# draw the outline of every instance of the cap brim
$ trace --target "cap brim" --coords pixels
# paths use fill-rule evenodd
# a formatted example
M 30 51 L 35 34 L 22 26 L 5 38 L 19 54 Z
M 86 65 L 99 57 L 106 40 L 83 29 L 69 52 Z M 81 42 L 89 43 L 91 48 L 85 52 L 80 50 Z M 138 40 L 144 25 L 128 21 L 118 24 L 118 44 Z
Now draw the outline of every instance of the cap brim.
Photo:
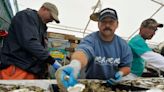
M 163 26 L 163 24 L 157 24 L 157 28 L 158 27 L 162 28 Z
M 93 13 L 90 15 L 90 19 L 94 21 L 98 21 L 99 19 L 99 13 Z
M 60 23 L 59 19 L 57 15 L 51 12 L 52 16 L 53 16 L 54 20 L 56 23 Z
M 94 21 L 99 21 L 99 18 L 100 14 L 98 13 L 94 13 L 90 15 L 90 19 Z M 111 15 L 105 15 L 107 16 L 103 16 L 101 19 L 101 20 L 105 18 L 106 17 L 110 17 L 115 20 L 116 20 L 118 19 Z
M 60 21 L 54 19 L 54 20 L 56 23 L 60 23 Z

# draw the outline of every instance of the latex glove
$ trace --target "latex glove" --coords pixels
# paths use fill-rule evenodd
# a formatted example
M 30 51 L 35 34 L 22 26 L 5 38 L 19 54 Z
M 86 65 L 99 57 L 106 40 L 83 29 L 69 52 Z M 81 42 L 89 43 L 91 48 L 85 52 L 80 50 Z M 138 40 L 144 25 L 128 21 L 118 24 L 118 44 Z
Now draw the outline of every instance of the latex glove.
M 116 85 L 119 81 L 120 83 L 120 79 L 121 80 L 123 76 L 123 72 L 121 71 L 119 71 L 115 74 L 114 79 L 112 78 L 108 80 L 107 79 L 107 83 L 111 85 Z
M 64 87 L 65 88 L 69 88 L 67 87 L 74 86 L 76 83 L 77 85 L 77 78 L 81 68 L 81 63 L 77 60 L 72 60 L 70 64 L 62 67 L 57 70 L 55 74 L 55 76 L 57 80 L 58 85 L 60 88 Z M 66 77 L 67 77 L 69 76 L 69 77 L 67 80 Z
M 56 60 L 53 65 L 52 65 L 55 70 L 56 68 L 56 70 L 62 66 L 57 60 Z

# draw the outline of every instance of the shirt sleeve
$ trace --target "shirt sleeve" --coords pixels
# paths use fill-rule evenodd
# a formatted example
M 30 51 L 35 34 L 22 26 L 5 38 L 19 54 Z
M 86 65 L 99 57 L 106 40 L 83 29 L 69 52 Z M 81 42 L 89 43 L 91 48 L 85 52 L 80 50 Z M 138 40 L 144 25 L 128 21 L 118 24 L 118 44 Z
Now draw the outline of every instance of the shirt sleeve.
M 152 51 L 149 51 L 141 55 L 142 58 L 146 61 L 147 61 L 147 63 L 159 69 L 164 71 L 164 57 L 161 55 Z
M 136 38 L 138 37 L 133 38 L 129 43 L 130 48 L 131 46 L 132 52 L 133 52 L 138 55 L 140 56 L 141 55 L 148 51 L 152 51 L 141 37 Z
M 94 44 L 94 41 L 92 36 L 88 36 L 83 39 L 82 40 L 76 49 L 76 51 L 83 51 L 86 55 L 89 61 L 93 58 L 94 54 L 94 48 L 93 50 L 94 46 L 93 48 Z
M 121 60 L 119 67 L 130 67 L 133 59 L 133 56 L 130 48 L 126 42 L 123 43 L 122 54 L 121 52 L 122 56 L 121 54 L 121 59 L 120 62 Z
M 14 31 L 15 33 L 19 44 L 23 49 L 24 50 L 30 53 L 42 61 L 47 60 L 45 59 L 50 59 L 49 56 L 50 58 L 48 50 L 43 47 L 39 38 L 40 37 L 39 30 L 37 27 L 36 20 L 35 22 L 34 18 L 24 12 L 19 12 L 21 13 L 16 13 L 18 14 L 14 17 L 13 21 Z M 51 59 L 52 61 L 52 58 Z

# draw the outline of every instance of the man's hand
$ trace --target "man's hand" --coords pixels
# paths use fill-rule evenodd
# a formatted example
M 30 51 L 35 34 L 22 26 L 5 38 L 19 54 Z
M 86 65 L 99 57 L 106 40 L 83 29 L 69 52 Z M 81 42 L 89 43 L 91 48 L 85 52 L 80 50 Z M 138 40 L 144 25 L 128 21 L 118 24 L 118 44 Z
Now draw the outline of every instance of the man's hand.
M 56 70 L 62 66 L 57 60 L 56 60 L 53 65 L 52 65 L 55 70 Z
M 121 80 L 123 76 L 123 72 L 121 71 L 119 71 L 115 74 L 114 79 L 112 78 L 108 80 L 107 79 L 107 83 L 111 85 L 115 85 Z
M 77 60 L 72 60 L 70 64 L 62 67 L 57 70 L 55 74 L 55 76 L 57 80 L 59 87 L 61 88 L 65 87 L 63 88 L 68 88 L 70 86 L 75 86 L 73 85 L 77 84 L 77 78 L 81 68 L 81 63 Z

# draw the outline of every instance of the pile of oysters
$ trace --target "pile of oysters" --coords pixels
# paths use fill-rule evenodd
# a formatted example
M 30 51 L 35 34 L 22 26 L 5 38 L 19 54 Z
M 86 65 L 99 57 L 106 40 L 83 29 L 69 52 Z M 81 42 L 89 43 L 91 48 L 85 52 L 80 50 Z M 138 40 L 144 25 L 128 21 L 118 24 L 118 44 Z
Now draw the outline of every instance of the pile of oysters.
M 85 84 L 85 90 L 84 88 L 83 92 L 128 92 L 125 90 L 121 90 L 116 88 L 115 90 L 111 90 L 113 89 L 109 87 L 105 87 L 107 86 L 103 85 L 103 82 L 99 81 L 91 81 L 83 80 L 85 81 L 80 81 L 80 83 Z
M 153 88 L 157 88 L 164 91 L 164 78 L 139 78 L 135 80 L 133 80 L 129 81 L 131 80 L 123 82 L 123 84 L 134 86 L 138 87 L 142 87 L 150 89 Z
M 8 84 L 0 84 L 0 92 L 45 92 L 45 89 L 39 88 L 41 87 L 31 86 L 20 85 Z

